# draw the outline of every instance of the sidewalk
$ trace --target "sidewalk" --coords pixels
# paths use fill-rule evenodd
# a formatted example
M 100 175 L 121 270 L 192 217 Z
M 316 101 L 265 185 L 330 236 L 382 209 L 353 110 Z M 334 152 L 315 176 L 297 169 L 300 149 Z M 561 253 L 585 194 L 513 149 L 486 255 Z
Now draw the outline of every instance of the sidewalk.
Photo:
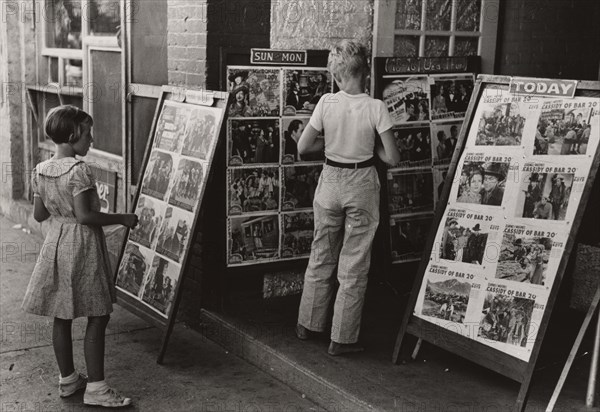
M 107 331 L 106 377 L 109 383 L 133 400 L 133 406 L 125 410 L 156 411 L 289 412 L 304 411 L 323 411 L 317 405 L 280 382 L 181 324 L 175 326 L 163 366 L 157 365 L 156 359 L 163 338 L 160 331 L 115 305 Z M 57 392 L 58 372 L 51 343 L 52 319 L 26 314 L 19 308 L 43 240 L 38 237 L 13 228 L 14 223 L 0 215 L 0 235 L 2 243 L 0 278 L 0 315 L 1 325 L 0 368 L 0 411 L 67 411 L 94 410 L 82 405 L 83 394 L 79 393 L 68 399 L 59 398 Z M 76 367 L 85 372 L 83 356 L 83 336 L 85 329 L 85 319 L 74 321 L 74 347 Z

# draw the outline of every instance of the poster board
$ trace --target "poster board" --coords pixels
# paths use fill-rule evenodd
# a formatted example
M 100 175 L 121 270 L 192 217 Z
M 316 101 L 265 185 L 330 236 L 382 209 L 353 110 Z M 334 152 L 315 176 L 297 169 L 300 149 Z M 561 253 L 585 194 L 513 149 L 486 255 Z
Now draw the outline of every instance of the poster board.
M 426 259 L 422 260 L 394 348 L 393 361 L 398 364 L 404 337 L 408 333 L 522 383 L 514 410 L 524 409 L 531 378 L 554 303 L 600 162 L 598 147 L 600 131 L 600 83 L 592 82 L 484 76 L 478 77 L 458 144 L 448 171 L 450 178 L 445 184 L 425 249 Z M 466 173 L 468 180 L 460 179 Z
M 210 178 L 214 155 L 220 136 L 228 95 L 222 92 L 192 91 L 163 86 L 154 117 L 132 211 L 139 216 L 139 224 L 135 229 L 129 230 L 121 255 L 116 275 L 117 298 L 121 305 L 154 325 L 167 331 L 159 359 L 163 356 L 165 347 L 176 313 L 183 276 L 201 209 L 204 193 Z

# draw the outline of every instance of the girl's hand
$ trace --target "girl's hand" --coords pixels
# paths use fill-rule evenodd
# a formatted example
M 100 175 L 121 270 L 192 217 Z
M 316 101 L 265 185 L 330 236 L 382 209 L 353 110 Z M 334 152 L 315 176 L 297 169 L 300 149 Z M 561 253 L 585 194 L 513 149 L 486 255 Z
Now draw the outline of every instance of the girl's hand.
M 123 225 L 131 229 L 135 228 L 137 225 L 139 220 L 137 215 L 135 214 L 123 214 L 122 225 Z

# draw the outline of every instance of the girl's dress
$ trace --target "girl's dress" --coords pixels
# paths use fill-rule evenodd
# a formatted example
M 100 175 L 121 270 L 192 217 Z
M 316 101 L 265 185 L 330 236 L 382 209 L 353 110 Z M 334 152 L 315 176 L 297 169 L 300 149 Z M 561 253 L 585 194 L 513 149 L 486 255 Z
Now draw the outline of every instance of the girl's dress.
M 90 210 L 100 211 L 100 200 L 96 190 L 95 179 L 88 165 L 81 160 L 70 158 L 51 159 L 37 165 L 32 174 L 32 187 L 34 195 L 40 197 L 50 214 L 50 226 L 31 277 L 22 306 L 26 312 L 65 319 L 92 316 L 103 316 L 112 312 L 112 303 L 116 301 L 116 293 L 104 233 L 101 226 L 84 225 L 77 223 L 74 211 L 74 197 L 85 191 L 92 190 Z

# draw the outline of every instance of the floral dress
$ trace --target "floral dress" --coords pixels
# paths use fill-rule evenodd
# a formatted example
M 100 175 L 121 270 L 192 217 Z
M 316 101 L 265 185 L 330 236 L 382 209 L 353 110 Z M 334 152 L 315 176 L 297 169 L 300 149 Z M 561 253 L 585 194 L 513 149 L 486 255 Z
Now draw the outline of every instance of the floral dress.
M 112 312 L 112 303 L 116 302 L 116 293 L 104 233 L 101 226 L 82 225 L 77 222 L 74 211 L 74 200 L 77 195 L 88 190 L 92 191 L 90 210 L 100 211 L 100 201 L 96 190 L 95 179 L 88 165 L 82 161 L 71 157 L 57 159 L 53 158 L 37 165 L 32 174 L 32 188 L 35 197 L 40 197 L 50 214 L 49 222 L 50 226 L 30 280 L 22 306 L 25 311 L 30 313 L 67 319 L 91 316 L 102 316 Z

